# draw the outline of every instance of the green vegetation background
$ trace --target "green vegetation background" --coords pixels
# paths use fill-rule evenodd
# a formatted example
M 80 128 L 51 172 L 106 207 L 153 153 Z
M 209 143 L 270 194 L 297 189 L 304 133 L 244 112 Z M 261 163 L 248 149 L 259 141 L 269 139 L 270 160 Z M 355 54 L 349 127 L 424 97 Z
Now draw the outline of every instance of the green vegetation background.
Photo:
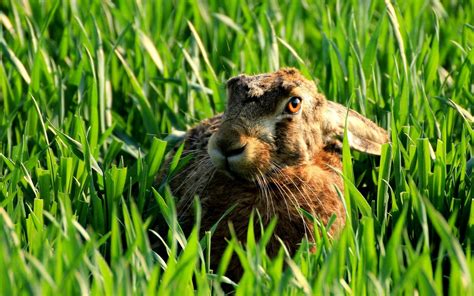
M 472 295 L 474 267 L 472 244 L 474 237 L 473 143 L 474 75 L 474 1 L 396 1 L 229 1 L 207 0 L 171 1 L 7 1 L 0 2 L 0 275 L 1 294 L 71 294 L 88 293 L 106 295 L 157 293 L 221 293 L 220 283 L 229 281 L 222 276 L 231 253 L 237 253 L 246 271 L 237 288 L 237 294 L 327 294 L 437 294 Z M 353 108 L 391 130 L 391 145 L 385 145 L 381 158 L 344 150 L 345 198 L 348 210 L 348 225 L 337 241 L 319 236 L 314 254 L 306 242 L 292 259 L 283 252 L 274 259 L 266 257 L 263 242 L 255 242 L 250 228 L 248 246 L 241 246 L 234 238 L 218 270 L 209 271 L 209 232 L 203 239 L 197 237 L 198 220 L 192 236 L 184 237 L 176 223 L 172 196 L 153 182 L 168 147 L 161 139 L 225 109 L 225 79 L 240 73 L 258 73 L 273 70 L 292 65 L 314 80 L 327 97 Z M 170 258 L 159 257 L 149 245 L 150 226 L 161 213 L 165 218 L 164 230 Z

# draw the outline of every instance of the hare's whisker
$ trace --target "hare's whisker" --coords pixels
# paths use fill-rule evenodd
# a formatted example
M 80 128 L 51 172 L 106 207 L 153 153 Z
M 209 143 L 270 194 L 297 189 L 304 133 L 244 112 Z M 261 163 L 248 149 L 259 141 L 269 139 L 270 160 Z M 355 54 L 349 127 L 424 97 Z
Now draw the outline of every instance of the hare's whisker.
M 263 203 L 266 205 L 268 205 L 268 202 L 267 197 L 264 190 L 263 185 L 263 181 L 261 179 L 260 175 L 256 175 L 257 180 L 259 189 L 261 196 L 262 200 L 263 198 L 265 202 Z
M 289 211 L 289 206 L 286 200 L 286 195 L 282 190 L 279 184 L 271 177 L 269 177 L 272 182 L 276 187 L 279 192 L 280 192 L 281 198 L 284 202 L 287 209 L 287 214 L 289 219 L 291 220 L 290 209 Z
M 296 198 L 291 190 L 286 184 L 282 183 L 281 185 L 280 183 L 282 190 L 288 193 L 287 196 L 292 204 L 299 217 L 300 217 L 303 224 L 304 228 L 305 235 L 307 235 L 307 230 L 309 230 L 310 229 L 307 224 L 306 220 L 300 210 L 299 210 L 301 207 L 297 198 Z
M 187 213 L 192 204 L 193 199 L 195 195 L 200 195 L 203 191 L 214 175 L 215 174 L 215 170 L 211 170 L 213 171 L 209 175 L 209 173 L 202 174 L 195 183 L 196 185 L 193 192 L 191 192 L 191 187 L 189 188 L 183 193 L 182 198 L 183 198 L 182 202 L 184 203 L 182 207 L 182 214 Z M 208 177 L 207 180 L 206 185 L 202 188 L 200 188 L 205 178 Z M 196 171 L 194 174 L 198 173 Z M 200 191 L 198 194 L 198 190 Z
M 259 170 L 259 172 L 261 175 L 262 179 L 264 182 L 264 189 L 268 197 L 269 203 L 270 203 L 270 207 L 273 209 L 273 214 L 275 217 L 276 213 L 273 197 L 271 195 L 271 190 L 270 190 L 268 181 L 263 173 Z
M 196 172 L 193 172 L 188 175 L 187 175 L 183 181 L 184 182 L 177 187 L 176 186 L 175 192 L 179 194 L 182 200 L 185 200 L 187 197 L 187 193 L 193 188 L 186 188 L 186 189 L 183 193 L 179 193 L 181 188 L 183 188 L 184 185 L 189 182 L 195 178 L 197 174 Z
M 188 173 L 190 171 L 196 172 L 197 171 L 196 168 L 198 168 L 202 165 L 208 162 L 210 159 L 205 157 L 196 161 L 191 165 L 189 165 L 186 169 L 172 177 L 171 180 L 172 180 L 184 174 L 184 173 Z
M 285 173 L 282 171 L 276 163 L 274 163 L 276 171 L 279 175 L 287 180 L 291 183 L 292 187 L 295 187 L 296 189 L 304 200 L 306 206 L 302 207 L 299 202 L 299 201 L 293 193 L 293 191 L 289 188 L 287 184 L 280 184 L 283 186 L 287 189 L 289 193 L 290 201 L 293 200 L 297 203 L 297 206 L 302 208 L 308 210 L 307 208 L 310 207 L 310 204 L 307 197 L 305 193 L 300 190 L 298 185 Z M 304 225 L 305 223 L 305 228 L 307 228 L 307 225 L 305 220 L 303 219 Z M 301 216 L 302 216 L 301 212 L 297 209 L 300 215 Z M 301 183 L 304 184 L 304 182 Z
M 273 214 L 275 217 L 276 213 L 275 207 L 274 205 L 273 198 L 271 195 L 271 190 L 270 190 L 268 181 L 263 173 L 258 169 L 257 168 L 258 173 L 256 176 L 260 179 L 262 184 L 263 194 L 265 195 L 265 199 L 268 206 L 270 210 L 273 209 Z
M 305 193 L 300 190 L 299 186 L 295 183 L 293 179 L 288 176 L 287 174 L 283 173 L 281 168 L 276 163 L 272 162 L 272 163 L 282 174 L 288 181 L 292 183 L 299 192 L 304 199 L 307 204 L 309 205 L 313 204 L 310 201 L 314 199 L 322 206 L 324 206 L 319 198 L 319 196 L 317 192 L 315 192 L 311 186 L 307 185 L 307 182 L 303 181 L 298 175 L 294 174 L 290 176 L 293 177 L 299 180 L 301 186 L 304 186 L 304 189 L 308 190 L 310 194 L 311 193 L 312 197 L 310 197 Z
M 193 192 L 192 196 L 190 197 L 192 198 L 196 192 L 200 187 L 202 180 L 206 178 L 206 177 L 209 173 L 209 170 L 213 167 L 208 164 L 209 163 L 203 162 L 199 165 L 199 169 L 197 169 L 192 173 L 192 177 L 191 179 L 195 177 L 197 174 L 197 180 L 194 182 L 195 186 L 187 188 L 187 190 L 183 193 L 184 197 L 188 195 L 188 193 Z
M 178 177 L 183 175 L 185 173 L 189 172 L 189 171 L 194 169 L 195 167 L 199 165 L 199 163 L 205 160 L 207 158 L 205 157 L 200 158 L 202 159 L 197 158 L 195 159 L 195 163 L 186 167 L 185 169 L 181 171 L 177 174 L 172 176 L 171 180 L 172 180 Z
M 210 167 L 209 163 L 204 160 L 198 163 L 194 166 L 193 167 L 193 172 L 187 175 L 182 184 L 178 186 L 175 190 L 177 192 L 185 185 L 190 181 L 196 177 L 197 175 L 201 174 L 198 178 L 198 180 L 194 183 L 198 183 L 199 179 L 203 176 L 205 176 L 208 170 L 212 168 L 213 167 Z M 192 189 L 197 187 L 188 187 L 185 192 L 182 193 L 181 196 L 184 200 L 188 198 L 188 194 Z M 200 169 L 195 169 L 198 168 Z

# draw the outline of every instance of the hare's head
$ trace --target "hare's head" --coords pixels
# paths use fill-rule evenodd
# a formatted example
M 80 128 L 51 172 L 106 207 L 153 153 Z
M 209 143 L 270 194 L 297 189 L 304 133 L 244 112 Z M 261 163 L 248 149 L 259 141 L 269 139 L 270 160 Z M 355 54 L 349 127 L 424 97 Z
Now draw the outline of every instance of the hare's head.
M 219 169 L 227 171 L 231 175 L 244 179 L 251 180 L 260 174 L 267 174 L 277 167 L 293 166 L 311 162 L 325 146 L 336 142 L 343 134 L 347 116 L 348 139 L 352 147 L 358 150 L 373 154 L 380 154 L 381 145 L 388 140 L 386 132 L 375 124 L 361 115 L 338 104 L 326 100 L 324 96 L 318 93 L 314 84 L 306 79 L 296 69 L 286 68 L 273 73 L 252 76 L 240 75 L 227 81 L 228 103 L 219 128 L 211 137 L 208 146 L 208 152 L 214 165 Z

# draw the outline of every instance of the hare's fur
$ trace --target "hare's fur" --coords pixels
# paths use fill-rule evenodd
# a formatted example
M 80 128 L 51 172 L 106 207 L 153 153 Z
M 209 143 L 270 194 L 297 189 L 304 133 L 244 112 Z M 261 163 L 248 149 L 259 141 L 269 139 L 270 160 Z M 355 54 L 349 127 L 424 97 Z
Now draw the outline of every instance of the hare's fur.
M 228 103 L 225 113 L 202 122 L 187 132 L 182 157 L 191 156 L 190 161 L 183 170 L 171 176 L 170 187 L 177 200 L 178 215 L 183 227 L 189 231 L 195 222 L 192 203 L 195 195 L 199 195 L 202 208 L 202 231 L 209 230 L 224 214 L 229 208 L 234 207 L 220 222 L 212 237 L 211 252 L 216 264 L 225 249 L 230 238 L 229 224 L 231 224 L 239 240 L 245 242 L 250 214 L 256 209 L 266 225 L 274 216 L 278 220 L 273 237 L 270 241 L 267 250 L 270 255 L 275 255 L 281 244 L 277 237 L 284 243 L 290 252 L 294 252 L 304 235 L 311 240 L 314 233 L 313 222 L 303 215 L 301 209 L 310 213 L 325 225 L 334 214 L 336 218 L 330 229 L 330 234 L 335 234 L 344 226 L 346 213 L 340 197 L 344 190 L 341 174 L 340 140 L 347 122 L 347 129 L 351 147 L 368 153 L 380 154 L 380 145 L 388 141 L 386 131 L 361 115 L 338 104 L 327 101 L 323 95 L 317 92 L 315 85 L 306 79 L 295 69 L 283 69 L 273 73 L 251 76 L 241 75 L 228 80 Z M 301 98 L 301 111 L 294 115 L 285 113 L 285 106 L 291 96 Z M 230 266 L 231 274 L 239 274 L 239 266 L 235 258 Z M 255 227 L 258 236 L 260 227 Z

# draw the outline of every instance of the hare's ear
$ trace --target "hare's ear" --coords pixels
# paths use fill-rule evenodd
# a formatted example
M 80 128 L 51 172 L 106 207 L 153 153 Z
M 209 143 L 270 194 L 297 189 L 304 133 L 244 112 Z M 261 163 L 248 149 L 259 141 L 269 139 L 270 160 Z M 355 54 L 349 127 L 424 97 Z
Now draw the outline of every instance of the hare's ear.
M 326 144 L 333 144 L 341 140 L 344 134 L 344 129 L 346 125 L 346 116 L 347 118 L 347 130 L 348 140 L 351 147 L 359 151 L 376 155 L 381 155 L 381 147 L 383 144 L 388 142 L 388 135 L 387 131 L 379 127 L 375 123 L 358 113 L 339 104 L 327 100 L 327 106 L 323 114 L 323 134 Z

